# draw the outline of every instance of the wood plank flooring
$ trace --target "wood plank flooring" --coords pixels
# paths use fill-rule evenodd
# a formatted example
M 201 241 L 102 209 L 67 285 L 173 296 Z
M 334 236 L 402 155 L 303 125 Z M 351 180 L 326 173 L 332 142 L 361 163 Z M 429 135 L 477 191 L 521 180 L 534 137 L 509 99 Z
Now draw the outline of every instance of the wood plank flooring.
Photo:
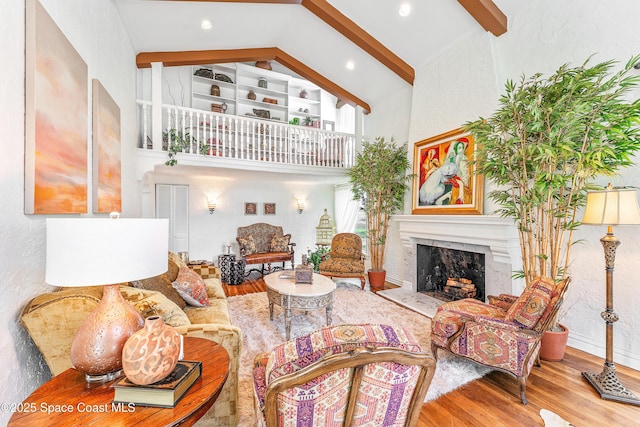
M 436 426 L 458 427 L 475 426 L 495 427 L 500 426 L 545 426 L 540 414 L 540 409 L 546 409 L 554 412 L 577 427 L 588 426 L 628 427 L 640 425 L 640 407 L 601 399 L 598 394 L 581 376 L 582 371 L 601 372 L 603 360 L 579 350 L 568 348 L 565 358 L 562 362 L 542 362 L 542 367 L 534 367 L 528 379 L 527 389 L 528 405 L 523 405 L 519 399 L 519 391 L 516 379 L 504 373 L 493 372 L 435 400 L 424 404 L 421 411 L 417 427 Z M 239 295 L 266 291 L 264 281 L 254 274 L 241 285 L 229 286 L 223 283 L 224 290 L 228 296 Z M 616 365 L 618 377 L 626 387 L 640 398 L 640 372 L 620 365 Z M 387 289 L 395 286 L 388 284 Z

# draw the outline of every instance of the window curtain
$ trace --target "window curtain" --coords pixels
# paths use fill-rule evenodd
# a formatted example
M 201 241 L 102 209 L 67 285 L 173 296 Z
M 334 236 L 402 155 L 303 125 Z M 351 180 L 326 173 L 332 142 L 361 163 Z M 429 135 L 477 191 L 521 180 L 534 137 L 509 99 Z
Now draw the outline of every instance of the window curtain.
M 353 200 L 353 195 L 350 184 L 342 184 L 336 186 L 334 192 L 335 220 L 335 224 L 337 233 L 348 232 L 354 232 L 358 216 L 358 212 L 360 203 L 358 200 Z

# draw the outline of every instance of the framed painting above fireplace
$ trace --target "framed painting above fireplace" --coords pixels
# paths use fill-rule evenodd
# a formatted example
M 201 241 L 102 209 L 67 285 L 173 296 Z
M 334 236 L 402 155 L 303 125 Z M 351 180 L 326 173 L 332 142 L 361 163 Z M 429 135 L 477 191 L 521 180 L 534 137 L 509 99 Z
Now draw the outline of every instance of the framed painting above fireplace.
M 476 148 L 473 136 L 461 129 L 457 129 L 417 142 L 414 146 L 414 156 L 413 171 L 414 175 L 412 196 L 413 200 L 412 214 L 483 214 L 484 184 L 483 176 L 474 174 L 475 170 L 472 162 Z

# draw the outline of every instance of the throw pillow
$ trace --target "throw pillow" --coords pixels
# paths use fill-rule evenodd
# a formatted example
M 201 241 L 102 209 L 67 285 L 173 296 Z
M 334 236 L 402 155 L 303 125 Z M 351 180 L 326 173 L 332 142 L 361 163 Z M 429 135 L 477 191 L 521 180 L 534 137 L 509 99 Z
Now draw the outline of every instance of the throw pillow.
M 505 316 L 505 321 L 512 322 L 526 328 L 531 328 L 535 326 L 542 316 L 550 302 L 556 285 L 552 279 L 538 277 L 527 286 L 523 292 L 508 310 Z
M 151 291 L 125 286 L 121 286 L 121 292 L 124 298 L 133 305 L 140 314 L 145 318 L 155 315 L 160 316 L 165 324 L 173 327 L 186 326 L 191 324 L 190 320 L 183 310 L 159 292 Z
M 165 273 L 154 277 L 130 282 L 131 286 L 138 289 L 157 291 L 163 294 L 182 309 L 187 305 L 184 300 L 172 286 L 172 283 Z
M 256 248 L 255 241 L 252 234 L 248 234 L 245 238 L 238 237 L 237 239 L 240 245 L 244 250 L 244 254 L 246 255 L 250 255 L 256 253 Z
M 181 267 L 175 282 L 172 285 L 184 300 L 190 305 L 200 307 L 209 305 L 206 286 L 202 278 L 192 270 L 187 267 Z
M 271 239 L 270 244 L 270 252 L 289 252 L 289 247 L 288 247 L 291 235 L 289 234 L 280 236 L 276 234 L 274 234 Z

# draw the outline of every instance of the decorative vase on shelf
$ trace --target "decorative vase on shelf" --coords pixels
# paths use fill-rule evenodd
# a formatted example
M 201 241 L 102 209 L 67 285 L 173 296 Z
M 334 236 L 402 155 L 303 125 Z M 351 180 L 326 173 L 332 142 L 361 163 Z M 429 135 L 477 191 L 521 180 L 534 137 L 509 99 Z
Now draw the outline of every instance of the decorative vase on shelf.
M 304 99 L 308 98 L 308 92 L 304 89 L 302 89 L 302 90 L 299 95 L 300 95 L 300 98 L 304 98 Z
M 266 89 L 267 87 L 267 82 L 266 78 L 262 77 L 258 79 L 258 87 Z
M 131 336 L 125 344 L 122 353 L 122 367 L 127 378 L 132 382 L 139 385 L 147 385 L 161 380 L 168 376 L 174 369 L 180 356 L 181 344 L 181 336 L 173 327 L 164 324 L 160 316 L 151 316 L 146 319 L 143 328 Z
M 255 100 L 256 99 L 256 95 L 254 91 L 252 90 L 250 90 L 247 95 L 247 98 L 251 100 Z

